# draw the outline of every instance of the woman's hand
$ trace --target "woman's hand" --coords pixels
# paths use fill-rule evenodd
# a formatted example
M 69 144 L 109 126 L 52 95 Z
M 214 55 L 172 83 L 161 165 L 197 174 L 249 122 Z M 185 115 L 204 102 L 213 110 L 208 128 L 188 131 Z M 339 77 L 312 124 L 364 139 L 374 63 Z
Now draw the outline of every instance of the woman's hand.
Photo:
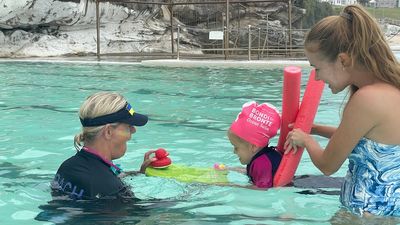
M 313 122 L 311 129 L 310 134 L 315 134 L 319 135 L 319 133 L 320 133 L 318 128 L 322 126 L 318 124 L 314 124 Z M 294 123 L 290 123 L 289 125 L 288 123 L 288 128 L 291 129 L 295 128 L 294 127 Z
M 150 156 L 150 155 L 154 153 L 155 153 L 156 150 L 151 150 L 147 152 L 144 155 L 144 159 L 139 172 L 144 174 L 146 169 L 151 163 L 152 162 L 156 160 L 156 159 L 152 157 L 151 159 Z
M 286 141 L 284 145 L 285 152 L 283 153 L 285 154 L 289 153 L 292 149 L 294 151 L 291 153 L 295 154 L 300 146 L 300 148 L 304 148 L 306 139 L 309 138 L 309 135 L 298 128 L 296 128 L 289 132 L 287 136 Z

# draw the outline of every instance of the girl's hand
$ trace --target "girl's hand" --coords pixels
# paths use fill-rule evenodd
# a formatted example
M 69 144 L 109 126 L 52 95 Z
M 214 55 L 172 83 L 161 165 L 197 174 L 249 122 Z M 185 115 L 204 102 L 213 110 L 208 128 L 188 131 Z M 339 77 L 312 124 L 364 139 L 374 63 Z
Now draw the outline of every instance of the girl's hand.
M 309 136 L 308 134 L 304 132 L 300 129 L 296 128 L 289 132 L 287 136 L 286 141 L 284 145 L 285 152 L 283 153 L 285 154 L 289 153 L 292 149 L 294 151 L 291 153 L 295 154 L 300 146 L 300 148 L 305 148 L 305 141 Z
M 154 153 L 155 153 L 156 150 L 151 150 L 147 152 L 144 155 L 144 159 L 139 172 L 144 174 L 146 169 L 151 163 L 152 162 L 156 160 L 156 159 L 152 157 L 151 159 L 150 156 L 150 155 Z

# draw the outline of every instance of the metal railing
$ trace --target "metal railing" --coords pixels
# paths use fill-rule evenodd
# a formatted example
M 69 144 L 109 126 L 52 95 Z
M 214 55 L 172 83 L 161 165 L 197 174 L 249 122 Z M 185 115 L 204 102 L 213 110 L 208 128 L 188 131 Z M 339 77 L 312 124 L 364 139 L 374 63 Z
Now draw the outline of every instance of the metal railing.
M 132 56 L 137 55 L 158 56 L 162 55 L 179 59 L 183 57 L 187 57 L 220 58 L 222 54 L 224 59 L 237 58 L 242 58 L 247 54 L 247 60 L 252 60 L 256 54 L 258 60 L 267 57 L 291 57 L 303 52 L 297 45 L 293 43 L 291 14 L 292 0 L 192 0 L 183 2 L 171 0 L 167 1 L 147 0 L 96 0 L 96 17 L 97 39 L 97 50 L 96 54 L 98 59 L 102 56 L 111 54 L 101 54 L 100 43 L 100 18 L 99 14 L 100 8 L 100 2 L 118 2 L 149 5 L 166 5 L 170 11 L 170 24 L 169 31 L 171 35 L 171 40 L 170 53 L 164 52 L 142 53 L 114 53 L 111 55 L 128 55 Z M 202 43 L 198 43 L 198 47 L 191 46 L 182 43 L 182 36 L 186 33 L 181 30 L 200 29 L 187 26 L 183 27 L 174 23 L 174 6 L 183 5 L 201 5 L 217 5 L 225 7 L 226 12 L 220 12 L 222 20 L 217 22 L 224 25 L 221 31 L 223 32 L 223 38 L 218 45 L 214 45 L 219 41 L 214 41 L 202 39 Z M 231 11 L 238 9 L 230 6 L 234 4 L 244 7 L 241 3 L 264 3 L 267 2 L 281 2 L 287 4 L 288 16 L 288 28 L 284 28 L 276 35 L 271 36 L 278 40 L 270 40 L 269 36 L 272 31 L 268 26 L 266 28 L 258 27 L 254 28 L 249 25 L 244 29 L 233 29 L 229 22 Z M 203 29 L 202 33 L 205 35 L 212 30 Z M 195 48 L 194 54 L 187 51 L 190 48 Z M 248 40 L 244 41 L 246 35 Z M 176 30 L 176 38 L 174 34 Z
M 274 30 L 268 27 L 268 25 L 263 27 L 254 27 L 248 24 L 247 28 L 236 29 L 227 31 L 226 28 L 220 29 L 203 29 L 183 27 L 179 25 L 177 28 L 177 37 L 174 41 L 176 44 L 176 58 L 180 59 L 183 54 L 187 57 L 190 57 L 191 52 L 202 52 L 204 58 L 211 58 L 238 59 L 238 58 L 250 60 L 258 59 L 257 60 L 277 57 L 284 58 L 295 58 L 304 57 L 303 44 L 304 35 L 307 30 L 301 29 L 291 30 L 299 36 L 296 40 L 300 43 L 289 45 L 287 29 L 283 28 L 280 30 Z M 182 46 L 181 41 L 181 37 L 184 36 L 182 30 L 185 30 L 185 35 L 192 33 L 202 34 L 204 36 L 213 32 L 218 32 L 222 34 L 220 38 L 215 40 L 216 39 L 203 38 L 200 43 L 192 44 L 194 45 L 187 44 Z M 229 36 L 225 34 L 229 31 Z M 195 46 L 202 46 L 200 47 L 193 47 Z M 196 57 L 200 57 L 198 54 Z

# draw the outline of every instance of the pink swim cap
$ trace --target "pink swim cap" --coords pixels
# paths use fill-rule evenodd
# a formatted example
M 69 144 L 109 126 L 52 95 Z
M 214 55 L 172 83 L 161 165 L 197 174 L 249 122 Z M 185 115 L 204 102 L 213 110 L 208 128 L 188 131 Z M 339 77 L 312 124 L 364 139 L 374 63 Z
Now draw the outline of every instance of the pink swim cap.
M 267 103 L 263 103 L 259 105 L 254 101 L 245 103 L 242 107 L 242 111 L 238 115 L 235 121 L 231 124 L 230 131 L 239 137 L 250 143 L 255 145 L 259 147 L 264 147 L 268 145 L 270 138 L 274 137 L 277 133 L 278 129 L 280 128 L 281 120 L 279 112 L 273 105 Z

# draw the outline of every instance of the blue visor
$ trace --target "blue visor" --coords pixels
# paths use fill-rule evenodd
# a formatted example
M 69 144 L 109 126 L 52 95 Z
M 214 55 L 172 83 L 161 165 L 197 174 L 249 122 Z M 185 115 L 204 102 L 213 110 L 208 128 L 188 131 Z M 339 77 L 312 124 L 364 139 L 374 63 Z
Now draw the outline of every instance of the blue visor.
M 99 126 L 111 123 L 125 123 L 134 126 L 144 126 L 148 121 L 148 117 L 145 115 L 140 114 L 135 112 L 129 103 L 127 103 L 123 108 L 116 112 L 107 115 L 101 116 L 94 118 L 86 118 L 84 119 L 80 118 L 81 123 L 83 127 L 88 127 Z

